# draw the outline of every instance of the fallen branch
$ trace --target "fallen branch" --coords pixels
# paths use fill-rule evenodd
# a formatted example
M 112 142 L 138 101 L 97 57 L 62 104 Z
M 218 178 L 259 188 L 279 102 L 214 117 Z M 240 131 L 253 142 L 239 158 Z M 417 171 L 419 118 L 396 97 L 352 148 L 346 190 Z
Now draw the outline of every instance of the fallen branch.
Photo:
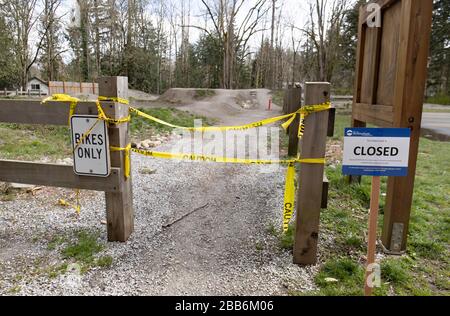
M 201 207 L 195 209 L 189 213 L 185 215 L 180 218 L 169 224 L 164 225 L 163 228 L 164 229 L 169 228 L 175 224 L 183 220 L 189 216 L 199 211 L 204 209 L 209 206 L 209 203 L 207 203 L 207 204 Z

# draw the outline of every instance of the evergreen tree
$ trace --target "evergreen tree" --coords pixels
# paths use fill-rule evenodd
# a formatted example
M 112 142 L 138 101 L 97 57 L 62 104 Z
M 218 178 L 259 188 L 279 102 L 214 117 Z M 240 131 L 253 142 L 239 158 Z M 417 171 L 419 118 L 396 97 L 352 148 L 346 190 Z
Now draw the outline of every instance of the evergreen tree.
M 429 72 L 428 89 L 429 93 L 433 94 L 450 95 L 450 1 L 446 0 L 435 0 L 434 4 L 433 25 L 431 40 L 431 60 Z
M 4 17 L 0 16 L 0 43 L 2 43 L 2 49 L 0 49 L 0 88 L 8 88 L 17 87 L 20 82 L 20 70 L 18 65 L 16 59 L 14 48 L 14 41 L 12 37 L 11 29 Z

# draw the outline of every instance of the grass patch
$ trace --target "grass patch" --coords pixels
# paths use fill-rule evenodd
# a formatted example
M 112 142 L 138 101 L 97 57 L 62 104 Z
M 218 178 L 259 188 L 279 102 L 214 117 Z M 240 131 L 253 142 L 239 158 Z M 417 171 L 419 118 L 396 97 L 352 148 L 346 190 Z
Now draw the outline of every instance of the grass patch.
M 5 124 L 0 124 L 0 159 L 15 159 L 28 161 L 39 160 L 43 158 L 49 158 L 53 160 L 69 157 L 71 153 L 70 146 L 70 133 L 68 127 L 35 126 L 31 125 Z
M 292 223 L 291 223 L 287 232 L 286 233 L 280 232 L 280 247 L 286 250 L 292 250 L 294 245 L 295 233 L 295 225 Z
M 436 96 L 427 98 L 426 101 L 426 103 L 442 105 L 450 105 L 450 95 L 438 95 Z
M 95 264 L 97 267 L 104 268 L 110 268 L 112 266 L 113 262 L 113 258 L 110 256 L 104 256 L 98 259 L 97 259 Z
M 46 273 L 49 278 L 51 279 L 55 279 L 59 277 L 60 275 L 64 275 L 67 272 L 68 268 L 68 264 L 66 263 L 64 263 L 59 265 L 53 266 L 47 269 Z
M 364 268 L 349 258 L 342 258 L 340 259 L 332 259 L 325 263 L 325 264 L 317 275 L 315 279 L 316 284 L 320 287 L 320 291 L 315 295 L 328 296 L 344 295 L 349 296 L 358 296 L 363 294 L 362 284 L 364 283 Z M 334 281 L 330 281 L 331 278 Z
M 209 89 L 199 89 L 195 91 L 195 95 L 194 98 L 198 100 L 206 98 L 215 96 L 216 94 L 217 93 L 213 90 Z
M 450 295 L 449 277 L 450 273 L 449 254 L 450 220 L 450 172 L 448 168 L 448 157 L 450 157 L 450 144 L 421 139 L 415 190 L 409 234 L 407 255 L 400 257 L 388 257 L 380 262 L 382 275 L 382 288 L 375 290 L 375 295 Z M 364 177 L 362 183 L 349 185 L 339 168 L 327 168 L 327 174 L 330 181 L 330 195 L 329 208 L 321 214 L 321 232 L 332 236 L 332 244 L 326 246 L 324 263 L 316 279 L 319 291 L 311 294 L 324 295 L 362 295 L 364 267 L 362 257 L 366 255 L 366 247 L 364 238 L 367 228 L 370 188 L 370 177 Z M 337 115 L 336 126 L 336 139 L 343 139 L 343 127 L 348 127 L 350 120 L 349 116 Z M 382 228 L 385 198 L 382 198 L 379 226 L 379 234 Z M 383 178 L 382 193 L 386 193 L 386 179 Z M 339 282 L 326 282 L 327 278 L 339 279 Z
M 393 284 L 399 286 L 403 286 L 407 285 L 410 280 L 410 276 L 406 271 L 408 269 L 402 260 L 392 259 L 388 259 L 383 261 L 381 265 L 381 269 L 382 275 L 385 281 Z
M 202 120 L 202 124 L 205 126 L 209 126 L 215 124 L 215 120 L 200 116 L 197 116 L 187 112 L 171 108 L 156 108 L 154 109 L 140 109 L 140 111 L 157 118 L 172 124 L 184 127 L 194 127 L 195 123 L 195 120 Z M 157 133 L 168 133 L 174 130 L 173 128 L 159 124 L 133 114 L 133 118 L 131 122 L 131 133 L 133 137 L 142 139 L 154 135 Z
M 48 245 L 48 250 L 51 251 L 58 250 L 61 254 L 64 260 L 64 263 L 50 267 L 44 270 L 45 273 L 48 277 L 53 279 L 61 275 L 66 273 L 70 263 L 75 263 L 80 265 L 82 273 L 86 273 L 91 269 L 96 267 L 105 269 L 111 267 L 113 263 L 113 258 L 110 256 L 98 256 L 104 250 L 104 246 L 98 242 L 99 234 L 86 231 L 80 231 L 72 241 L 69 241 L 69 238 L 59 236 L 52 239 Z
M 94 261 L 94 255 L 98 254 L 103 250 L 103 246 L 97 242 L 98 238 L 98 235 L 82 231 L 78 234 L 76 242 L 70 244 L 63 249 L 62 253 L 65 259 L 73 259 L 79 262 L 86 264 L 92 264 Z

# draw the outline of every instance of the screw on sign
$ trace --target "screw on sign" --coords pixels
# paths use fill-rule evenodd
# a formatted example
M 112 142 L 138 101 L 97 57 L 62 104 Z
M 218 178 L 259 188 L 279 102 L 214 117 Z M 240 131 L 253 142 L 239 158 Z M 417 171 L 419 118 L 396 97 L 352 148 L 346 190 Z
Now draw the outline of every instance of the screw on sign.
M 367 264 L 365 283 L 365 296 L 371 296 L 375 287 L 381 285 L 379 266 L 375 262 L 379 205 L 381 185 L 381 177 L 385 176 L 394 177 L 404 177 L 408 175 L 408 170 L 411 136 L 411 129 L 386 129 L 350 128 L 345 130 L 344 147 L 344 151 L 343 174 L 355 176 L 372 176 L 372 183 L 369 224 L 369 232 Z

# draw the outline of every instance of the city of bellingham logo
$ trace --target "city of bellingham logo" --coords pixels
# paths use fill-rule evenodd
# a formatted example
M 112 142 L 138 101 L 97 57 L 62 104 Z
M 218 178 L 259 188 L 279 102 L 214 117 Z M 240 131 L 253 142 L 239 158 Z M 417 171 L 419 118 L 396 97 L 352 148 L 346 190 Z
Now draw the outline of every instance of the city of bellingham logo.
M 354 134 L 352 130 L 348 130 L 347 132 L 347 136 L 351 137 L 352 135 L 353 137 L 353 133 Z

